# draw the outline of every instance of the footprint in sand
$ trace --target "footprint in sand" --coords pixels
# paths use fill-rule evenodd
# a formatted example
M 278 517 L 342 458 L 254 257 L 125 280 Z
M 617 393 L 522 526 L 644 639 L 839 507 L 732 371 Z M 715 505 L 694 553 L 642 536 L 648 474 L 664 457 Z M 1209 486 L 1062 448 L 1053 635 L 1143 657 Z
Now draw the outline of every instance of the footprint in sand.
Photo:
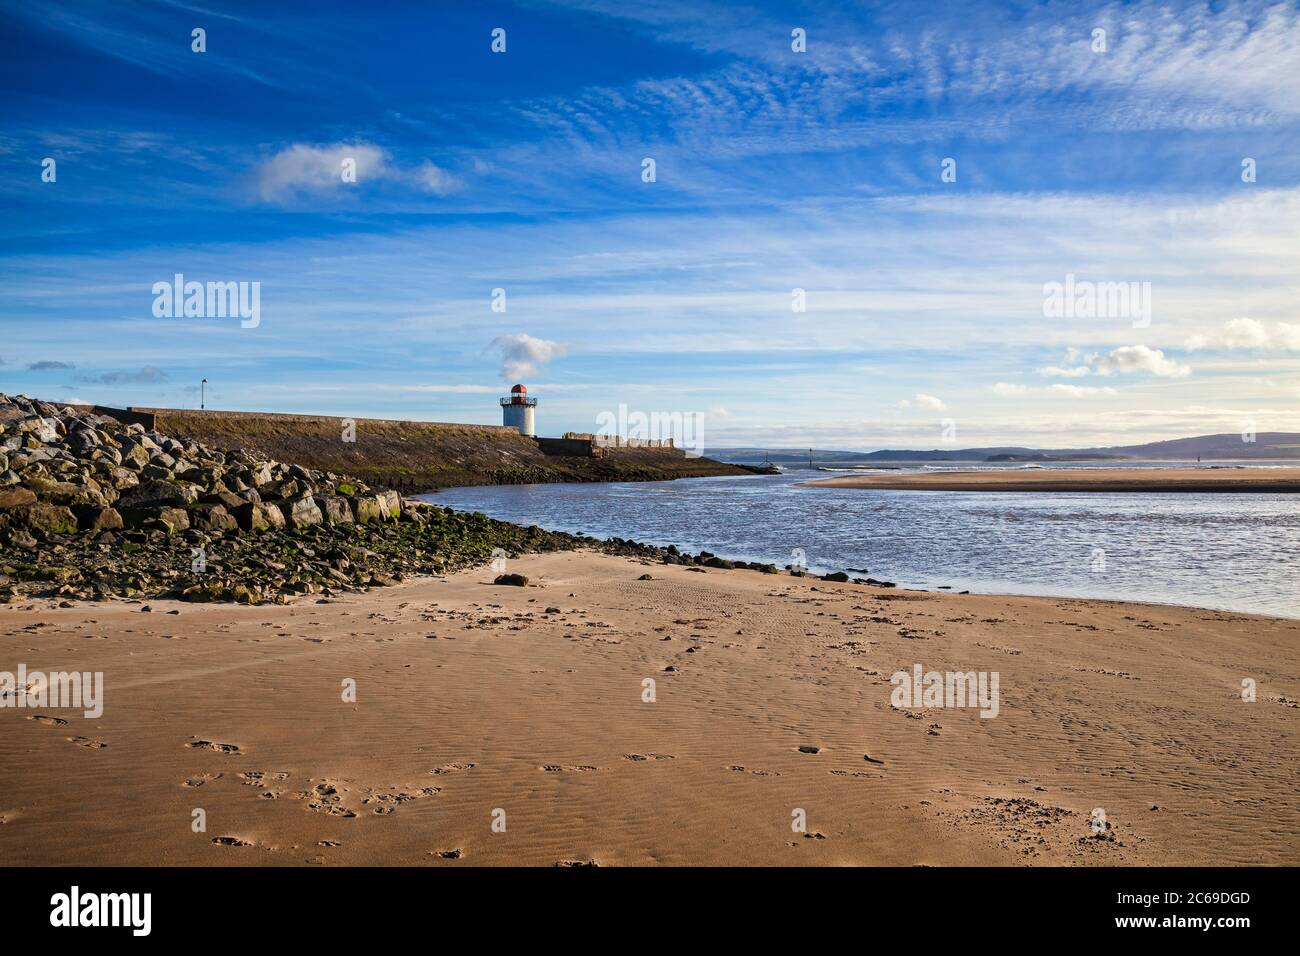
M 429 771 L 430 775 L 444 775 L 472 769 L 477 765 L 471 762 L 462 763 L 457 762 L 444 765 Z
M 288 772 L 272 772 L 251 771 L 240 773 L 237 775 L 243 784 L 249 786 L 261 786 L 270 781 L 285 781 L 290 776 Z
M 358 814 L 342 804 L 342 795 L 337 786 L 328 781 L 323 781 L 315 786 L 312 790 L 298 796 L 308 799 L 307 808 L 313 811 L 348 818 L 355 818 Z
M 369 791 L 369 795 L 362 801 L 363 805 L 371 806 L 376 815 L 387 815 L 393 813 L 402 804 L 429 797 L 441 792 L 438 787 L 427 787 L 412 791 Z
M 564 765 L 549 765 L 542 765 L 539 769 L 549 773 L 572 772 L 586 772 L 599 770 L 599 768 L 593 765 L 576 765 L 572 766 Z
M 47 726 L 65 726 L 69 722 L 65 719 L 38 714 L 29 716 L 25 719 L 40 723 Z
M 455 849 L 434 851 L 431 855 L 435 855 L 443 859 L 454 860 L 458 860 L 462 858 L 463 852 L 460 848 Z
M 780 776 L 779 772 L 764 770 L 750 770 L 742 765 L 728 765 L 725 769 L 735 772 L 746 773 L 757 776 Z
M 108 744 L 107 742 L 97 738 L 90 738 L 81 736 L 75 737 L 66 737 L 67 740 L 84 748 L 97 750 L 106 748 Z
M 673 755 L 651 753 L 645 754 L 637 754 L 624 754 L 622 759 L 634 762 L 668 760 L 676 759 Z
M 236 837 L 228 836 L 220 836 L 212 838 L 211 842 L 215 845 L 233 847 L 246 847 L 255 845 L 251 842 Z
M 244 752 L 238 744 L 220 743 L 195 738 L 185 745 L 189 749 L 208 750 L 224 754 L 233 755 L 244 755 Z
M 182 786 L 190 788 L 197 788 L 203 786 L 209 781 L 221 778 L 224 774 L 220 773 L 212 774 L 205 773 L 192 776 L 183 781 Z
M 593 867 L 598 867 L 599 865 L 594 859 L 582 860 L 575 860 L 567 859 L 557 861 L 554 865 L 558 868 Z

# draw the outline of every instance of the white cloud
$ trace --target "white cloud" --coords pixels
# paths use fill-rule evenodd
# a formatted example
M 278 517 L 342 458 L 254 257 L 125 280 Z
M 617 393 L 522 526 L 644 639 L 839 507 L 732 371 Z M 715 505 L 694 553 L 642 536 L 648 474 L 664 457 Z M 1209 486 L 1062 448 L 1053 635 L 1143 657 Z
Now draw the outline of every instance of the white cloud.
M 1058 394 L 1078 398 L 1089 398 L 1117 394 L 1116 389 L 1109 387 L 1099 387 L 1079 386 L 1071 384 L 1057 383 L 1041 388 L 1003 382 L 998 382 L 992 388 L 994 394 L 1004 397 L 1016 397 L 1031 394 Z
M 258 192 L 264 201 L 280 201 L 304 192 L 318 192 L 337 187 L 351 186 L 342 179 L 346 159 L 355 162 L 356 180 L 358 184 L 392 175 L 393 169 L 387 150 L 372 145 L 361 143 L 349 144 L 341 143 L 327 146 L 297 144 L 287 147 L 263 162 L 256 171 Z
M 922 393 L 917 393 L 914 398 L 914 401 L 917 406 L 928 410 L 939 411 L 945 411 L 947 406 L 942 400 L 934 396 Z
M 498 353 L 502 360 L 501 377 L 508 380 L 517 380 L 536 375 L 544 365 L 567 351 L 567 347 L 558 342 L 533 337 L 524 333 L 497 336 L 489 346 Z
M 388 180 L 400 182 L 422 191 L 441 196 L 451 193 L 462 185 L 459 178 L 429 160 L 413 168 L 402 168 L 395 163 L 387 149 L 366 143 L 339 143 L 330 145 L 294 144 L 281 150 L 261 163 L 256 170 L 257 192 L 265 202 L 282 202 L 305 193 L 318 194 L 334 189 L 354 189 L 374 182 Z M 345 162 L 356 176 L 350 181 L 344 179 Z
M 1090 374 L 1091 370 L 1087 365 L 1080 366 L 1064 367 L 1056 366 L 1048 366 L 1038 369 L 1039 374 L 1052 377 L 1081 377 Z
M 1150 348 L 1144 345 L 1119 347 L 1098 358 L 1094 364 L 1097 374 L 1105 376 L 1115 373 L 1127 374 L 1137 372 L 1146 372 L 1159 377 L 1180 378 L 1190 374 L 1191 368 L 1172 359 L 1167 358 L 1161 350 Z
M 1109 387 L 1101 387 L 1081 386 L 1059 383 L 1049 386 L 1049 391 L 1078 398 L 1086 398 L 1117 394 L 1116 389 Z
M 431 162 L 426 161 L 417 168 L 413 175 L 414 181 L 426 191 L 440 196 L 449 194 L 460 186 L 460 181 L 448 171 Z
M 1220 332 L 1212 335 L 1197 335 L 1187 339 L 1186 346 L 1189 350 L 1212 348 L 1265 350 L 1270 351 L 1300 351 L 1300 324 L 1274 322 L 1271 329 L 1263 322 L 1244 316 L 1226 321 Z

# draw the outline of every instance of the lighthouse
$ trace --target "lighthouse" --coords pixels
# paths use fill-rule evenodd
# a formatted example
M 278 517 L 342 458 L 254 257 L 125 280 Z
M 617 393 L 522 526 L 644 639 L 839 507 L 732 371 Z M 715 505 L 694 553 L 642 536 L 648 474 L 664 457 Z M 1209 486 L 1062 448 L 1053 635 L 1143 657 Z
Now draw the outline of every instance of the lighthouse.
M 503 415 L 503 426 L 516 428 L 523 436 L 535 437 L 535 408 L 538 400 L 528 397 L 526 387 L 520 383 L 512 387 L 510 396 L 501 398 L 500 403 Z

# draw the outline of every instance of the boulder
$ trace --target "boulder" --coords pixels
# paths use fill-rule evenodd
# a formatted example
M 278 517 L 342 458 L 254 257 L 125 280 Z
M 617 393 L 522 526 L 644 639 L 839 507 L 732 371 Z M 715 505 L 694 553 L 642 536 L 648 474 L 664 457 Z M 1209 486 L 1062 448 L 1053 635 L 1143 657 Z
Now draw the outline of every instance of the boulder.
M 179 507 L 191 504 L 198 500 L 199 492 L 196 487 L 187 483 L 164 480 L 146 480 L 134 487 L 123 491 L 120 496 L 118 504 L 123 507 L 138 508 L 156 507 L 165 505 Z
M 350 524 L 355 521 L 347 499 L 339 496 L 317 496 L 314 500 L 329 524 Z
M 136 443 L 125 447 L 121 454 L 121 465 L 138 471 L 150 462 L 150 456 L 148 450 L 141 444 Z
M 184 509 L 167 506 L 123 508 L 120 513 L 127 528 L 158 528 L 170 534 L 189 529 L 189 516 Z
M 82 428 L 74 431 L 68 436 L 68 446 L 77 457 L 85 458 L 94 450 L 100 447 L 103 443 L 94 430 Z
M 219 503 L 234 515 L 239 509 L 253 500 L 244 498 L 227 490 L 220 490 L 202 498 L 206 502 Z
M 171 534 L 177 533 L 188 529 L 190 524 L 188 512 L 182 508 L 170 507 L 156 508 L 157 513 L 154 518 L 154 524 Z
M 16 528 L 8 531 L 8 542 L 11 546 L 24 549 L 35 549 L 39 547 L 39 542 L 28 532 L 21 528 Z
M 20 430 L 25 432 L 42 444 L 56 444 L 60 438 L 60 422 L 56 419 L 34 417 L 25 420 L 19 423 Z
M 322 524 L 324 516 L 312 497 L 304 497 L 290 501 L 277 502 L 285 518 L 286 525 L 298 528 Z
M 107 530 L 114 530 L 124 528 L 124 523 L 121 515 L 114 507 L 82 506 L 76 510 L 80 530 L 93 532 Z
M 353 504 L 357 523 L 369 523 L 382 520 L 384 514 L 382 501 L 377 495 L 355 497 Z
M 285 529 L 286 523 L 283 511 L 278 507 L 272 504 L 258 503 L 262 511 L 264 517 L 272 530 Z
M 23 528 L 33 533 L 50 534 L 73 534 L 77 529 L 77 519 L 68 507 L 42 502 L 38 502 L 23 508 L 12 509 L 8 512 L 12 526 Z
M 82 479 L 84 483 L 78 483 L 67 481 L 57 481 L 40 478 L 32 478 L 27 481 L 27 487 L 41 498 L 52 503 L 72 506 L 83 505 L 105 505 L 109 503 L 96 482 L 89 478 Z
M 0 490 L 0 510 L 22 507 L 34 504 L 37 499 L 35 494 L 26 487 L 12 487 Z
M 232 509 L 228 508 L 234 516 L 239 528 L 245 531 L 263 531 L 272 527 L 270 513 L 274 513 L 280 520 L 279 526 L 283 526 L 283 516 L 277 507 L 265 507 L 260 503 L 249 501 L 243 501 Z
M 235 517 L 221 504 L 205 504 L 195 506 L 188 511 L 190 526 L 200 531 L 204 531 L 216 534 L 222 534 L 230 530 L 239 530 L 239 525 Z
M 497 576 L 494 580 L 494 584 L 498 585 L 517 586 L 522 587 L 528 585 L 528 578 L 524 575 L 516 573 L 505 573 Z

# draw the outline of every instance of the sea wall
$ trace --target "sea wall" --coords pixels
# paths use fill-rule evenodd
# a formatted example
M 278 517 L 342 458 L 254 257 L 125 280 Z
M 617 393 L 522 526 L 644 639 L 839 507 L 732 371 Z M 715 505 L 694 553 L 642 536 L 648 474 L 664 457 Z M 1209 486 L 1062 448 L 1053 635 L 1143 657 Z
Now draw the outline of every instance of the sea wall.
M 512 428 L 502 426 L 260 412 L 133 407 L 125 409 L 98 408 L 97 412 L 225 449 L 243 449 L 324 471 L 357 476 L 372 485 L 412 493 L 462 485 L 558 482 L 662 480 L 684 477 L 750 474 L 753 470 L 704 458 L 687 458 L 678 448 L 597 448 L 591 441 L 529 438 Z

